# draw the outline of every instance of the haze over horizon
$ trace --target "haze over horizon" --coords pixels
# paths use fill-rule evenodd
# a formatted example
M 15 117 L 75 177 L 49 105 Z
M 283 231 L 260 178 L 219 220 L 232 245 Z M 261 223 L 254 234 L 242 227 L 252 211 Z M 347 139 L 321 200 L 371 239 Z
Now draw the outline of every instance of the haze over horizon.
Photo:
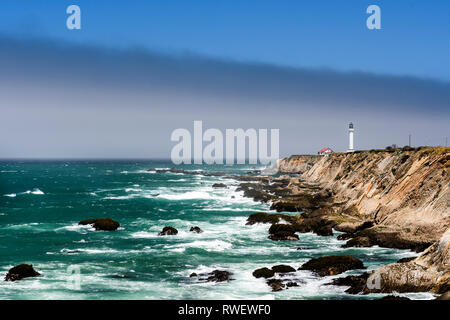
M 315 152 L 325 146 L 343 152 L 347 147 L 347 128 L 349 121 L 355 124 L 355 149 L 383 148 L 392 144 L 405 146 L 411 133 L 413 145 L 444 145 L 450 118 L 450 64 L 445 56 L 449 49 L 450 19 L 449 2 L 437 1 L 434 7 L 425 9 L 414 1 L 401 1 L 395 5 L 381 1 L 383 30 L 370 31 L 365 28 L 365 0 L 339 6 L 330 4 L 331 8 L 325 12 L 316 5 L 287 1 L 278 6 L 263 1 L 259 11 L 246 0 L 234 6 L 220 1 L 217 5 L 200 3 L 196 10 L 188 10 L 180 1 L 169 4 L 136 4 L 120 12 L 117 4 L 77 2 L 82 9 L 82 30 L 70 31 L 65 28 L 67 3 L 50 2 L 46 6 L 23 0 L 24 7 L 5 0 L 0 16 L 0 158 L 169 158 L 174 142 L 170 141 L 170 133 L 177 128 L 193 129 L 193 120 L 202 120 L 205 129 L 280 128 L 280 156 Z M 207 17 L 199 14 L 200 7 L 210 13 Z M 316 20 L 308 18 L 307 12 L 316 14 Z M 417 17 L 414 24 L 406 24 L 411 17 Z M 110 21 L 122 21 L 117 26 Z

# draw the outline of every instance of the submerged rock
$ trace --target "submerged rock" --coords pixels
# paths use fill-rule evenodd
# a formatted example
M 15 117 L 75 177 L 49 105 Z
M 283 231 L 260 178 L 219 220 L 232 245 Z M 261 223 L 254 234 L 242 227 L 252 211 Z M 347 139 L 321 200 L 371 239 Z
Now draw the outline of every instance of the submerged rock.
M 157 234 L 160 236 L 175 235 L 179 232 L 178 231 L 176 228 L 169 226 L 165 226 L 160 233 Z
M 229 277 L 233 274 L 229 272 L 222 270 L 215 270 L 208 274 L 207 275 L 206 281 L 211 282 L 221 282 L 233 280 Z
M 83 220 L 78 223 L 80 225 L 92 225 L 95 230 L 97 231 L 101 230 L 102 231 L 115 231 L 121 225 L 117 222 L 110 218 L 99 218 L 95 219 L 89 219 Z
M 314 258 L 302 265 L 298 270 L 308 270 L 312 271 L 321 276 L 336 275 L 344 272 L 348 270 L 356 269 L 360 269 L 364 268 L 363 262 L 358 259 L 351 256 L 323 256 L 325 257 Z
M 271 287 L 273 292 L 279 291 L 285 288 L 285 284 L 283 284 L 282 280 L 276 279 L 269 279 L 268 281 L 267 279 L 267 284 Z
M 215 183 L 211 186 L 214 188 L 227 188 L 227 185 L 223 183 Z
M 34 270 L 35 269 L 31 266 L 33 265 L 25 264 L 21 264 L 19 265 L 14 267 L 10 269 L 6 275 L 4 280 L 7 281 L 15 281 L 20 280 L 24 278 L 31 277 L 39 276 L 41 274 Z
M 286 284 L 287 287 L 297 287 L 300 285 L 296 282 L 292 281 L 288 282 Z
M 275 272 L 272 270 L 266 267 L 258 269 L 257 269 L 252 273 L 254 277 L 259 278 L 263 277 L 264 278 L 269 278 L 274 276 Z
M 224 270 L 214 270 L 214 271 L 207 273 L 202 273 L 198 274 L 194 272 L 189 275 L 190 278 L 196 278 L 199 280 L 197 281 L 206 282 L 221 282 L 234 280 L 231 277 L 232 273 L 229 272 Z
M 192 227 L 191 227 L 189 231 L 191 232 L 198 233 L 202 233 L 203 231 L 200 227 L 196 226 Z

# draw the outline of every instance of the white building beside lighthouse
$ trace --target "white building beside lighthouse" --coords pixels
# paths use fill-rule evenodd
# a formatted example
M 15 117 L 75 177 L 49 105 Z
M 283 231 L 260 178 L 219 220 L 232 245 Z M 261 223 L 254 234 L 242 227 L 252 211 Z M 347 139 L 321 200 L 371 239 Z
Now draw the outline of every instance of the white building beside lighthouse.
M 348 152 L 354 152 L 354 128 L 353 123 L 350 123 L 349 126 L 349 147 L 347 151 Z

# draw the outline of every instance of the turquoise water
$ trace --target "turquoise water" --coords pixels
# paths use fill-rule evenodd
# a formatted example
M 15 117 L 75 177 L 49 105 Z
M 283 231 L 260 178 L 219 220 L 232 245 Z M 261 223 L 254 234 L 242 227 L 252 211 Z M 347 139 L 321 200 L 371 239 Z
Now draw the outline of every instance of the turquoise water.
M 301 241 L 275 242 L 267 239 L 269 225 L 245 226 L 247 216 L 257 211 L 268 211 L 269 205 L 254 202 L 235 190 L 238 182 L 223 177 L 147 172 L 148 168 L 168 168 L 174 166 L 167 161 L 2 161 L 0 165 L 0 273 L 2 278 L 12 266 L 23 263 L 31 263 L 42 276 L 15 282 L 0 281 L 0 299 L 372 299 L 380 295 L 356 296 L 344 294 L 345 287 L 323 286 L 333 277 L 319 278 L 307 271 L 298 271 L 295 277 L 304 281 L 300 286 L 273 293 L 263 280 L 254 278 L 251 274 L 254 269 L 284 263 L 297 267 L 313 257 L 335 254 L 350 254 L 362 260 L 369 270 L 415 254 L 409 251 L 383 248 L 339 248 L 345 241 L 337 241 L 336 236 L 320 237 L 313 234 L 299 234 Z M 199 283 L 188 276 L 191 272 L 207 272 L 216 269 L 230 270 L 235 280 L 225 283 Z M 120 222 L 121 226 L 116 232 L 94 231 L 90 226 L 80 226 L 76 223 L 85 218 L 110 217 Z M 251 166 L 186 166 L 177 167 L 187 170 L 217 171 L 242 174 L 250 170 Z M 177 236 L 160 237 L 156 234 L 167 224 L 180 230 Z M 66 281 L 75 278 L 68 271 L 69 267 L 80 269 L 80 288 L 74 287 L 72 282 Z M 212 183 L 222 182 L 228 185 L 228 189 L 212 189 Z M 198 226 L 205 231 L 200 234 L 189 233 L 190 226 Z M 426 294 L 408 295 L 417 299 L 432 298 Z

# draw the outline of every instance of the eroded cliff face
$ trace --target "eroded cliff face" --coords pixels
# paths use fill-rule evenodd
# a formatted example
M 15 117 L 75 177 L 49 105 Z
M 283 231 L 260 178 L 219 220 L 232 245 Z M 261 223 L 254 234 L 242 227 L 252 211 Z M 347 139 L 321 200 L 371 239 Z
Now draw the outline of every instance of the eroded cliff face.
M 426 147 L 406 151 L 399 149 L 388 151 L 365 151 L 350 153 L 339 153 L 327 156 L 294 156 L 279 160 L 279 171 L 287 173 L 301 172 L 301 179 L 308 183 L 317 183 L 333 192 L 334 202 L 342 204 L 345 212 L 355 217 L 372 221 L 376 224 L 379 230 L 385 228 L 387 232 L 404 233 L 406 238 L 415 238 L 431 242 L 437 241 L 450 226 L 450 148 L 431 148 Z
M 418 257 L 406 263 L 396 263 L 384 266 L 374 271 L 368 278 L 367 283 L 368 291 L 373 292 L 413 292 L 430 291 L 436 293 L 444 293 L 450 291 L 450 228 L 442 235 L 441 239 L 431 246 Z
M 331 190 L 333 204 L 325 211 L 324 216 L 339 215 L 344 218 L 350 217 L 371 223 L 370 227 L 357 231 L 351 231 L 353 223 L 345 222 L 333 225 L 335 229 L 347 232 L 354 245 L 369 246 L 375 244 L 382 246 L 412 249 L 418 251 L 425 250 L 420 256 L 410 261 L 386 265 L 372 272 L 368 278 L 365 292 L 411 292 L 430 291 L 436 293 L 449 293 L 450 286 L 450 148 L 426 148 L 408 150 L 390 150 L 366 151 L 351 153 L 340 153 L 328 156 L 318 157 L 312 162 L 308 156 L 292 157 L 279 160 L 279 172 L 302 172 L 299 181 L 316 184 L 325 190 Z M 305 169 L 305 163 L 314 163 Z M 350 231 L 345 230 L 348 226 Z

